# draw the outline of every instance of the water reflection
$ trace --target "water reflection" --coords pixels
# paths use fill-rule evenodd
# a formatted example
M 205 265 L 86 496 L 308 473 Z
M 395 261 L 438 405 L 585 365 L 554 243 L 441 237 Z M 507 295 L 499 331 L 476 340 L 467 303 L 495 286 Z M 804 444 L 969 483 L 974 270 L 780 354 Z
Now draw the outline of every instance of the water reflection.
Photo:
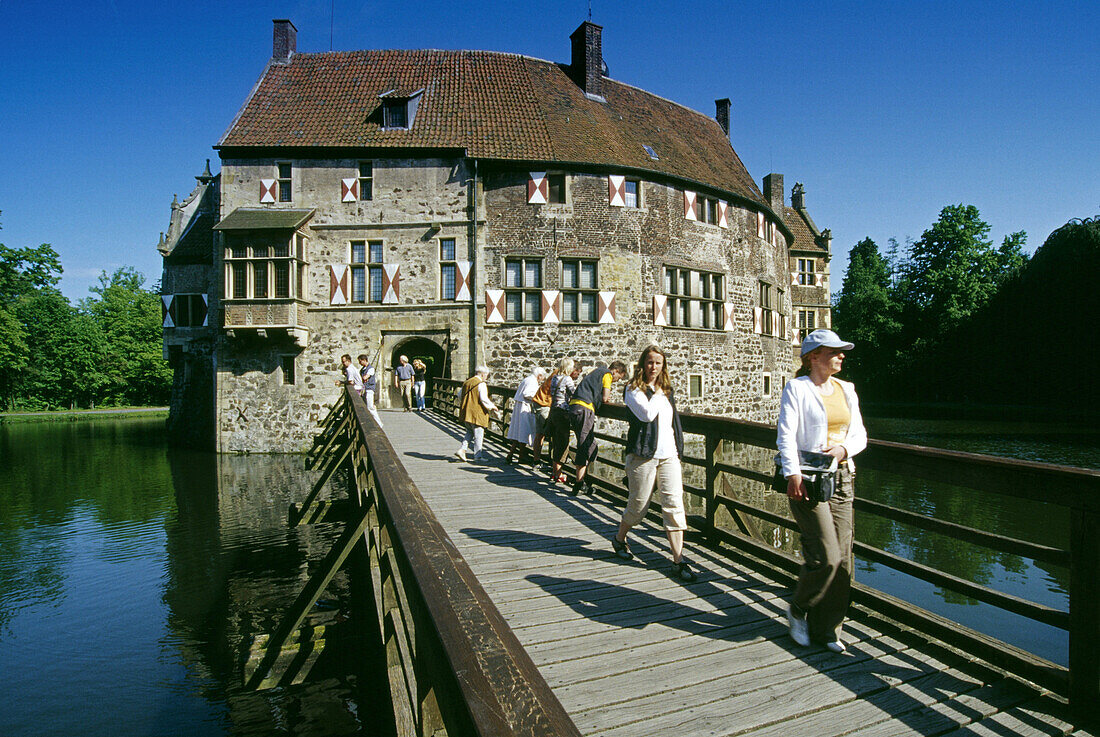
M 320 660 L 309 685 L 259 694 L 240 694 L 241 655 L 253 635 L 272 630 L 338 532 L 330 524 L 288 529 L 286 507 L 305 496 L 311 481 L 298 456 L 223 456 L 165 449 L 160 420 L 138 419 L 0 426 L 0 672 L 18 675 L 18 697 L 0 713 L 0 735 L 99 735 L 352 734 L 360 732 L 354 675 L 354 646 L 336 648 L 343 655 Z M 342 576 L 325 596 L 339 603 L 346 597 L 347 581 Z

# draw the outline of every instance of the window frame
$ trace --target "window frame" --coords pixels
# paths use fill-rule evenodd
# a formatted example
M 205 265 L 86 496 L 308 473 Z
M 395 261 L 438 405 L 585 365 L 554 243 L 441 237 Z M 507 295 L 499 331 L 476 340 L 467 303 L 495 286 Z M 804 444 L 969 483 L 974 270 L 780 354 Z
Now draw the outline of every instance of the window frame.
M 541 310 L 542 291 L 545 280 L 544 256 L 514 255 L 503 257 L 502 282 L 505 303 L 504 322 L 514 324 L 526 324 L 541 323 L 542 319 Z M 509 265 L 519 263 L 521 285 L 509 285 Z M 538 266 L 537 284 L 528 284 L 529 268 L 532 264 Z M 514 303 L 518 300 L 519 319 L 512 318 Z M 536 305 L 534 317 L 529 317 L 531 304 Z
M 773 391 L 773 378 L 771 372 L 762 372 L 762 384 L 761 389 L 763 398 L 771 398 Z
M 277 161 L 275 165 L 276 167 L 276 178 L 277 186 L 276 201 L 280 203 L 293 203 L 293 173 L 294 171 L 293 162 L 289 161 Z
M 662 267 L 662 286 L 668 308 L 668 326 L 677 328 L 720 331 L 724 329 L 724 308 L 726 289 L 726 276 L 724 272 L 698 269 L 665 263 Z M 697 314 L 699 324 L 695 324 Z
M 797 316 L 797 326 L 799 333 L 800 342 L 811 332 L 817 329 L 816 324 L 817 309 L 803 309 L 799 308 Z M 807 316 L 811 319 L 806 320 Z
M 209 318 L 209 308 L 201 293 L 180 293 L 171 295 L 172 300 L 169 312 L 174 328 L 188 328 L 203 327 L 203 321 Z M 195 321 L 192 316 L 196 313 L 194 305 L 201 300 L 203 320 Z M 181 319 L 185 311 L 187 320 Z
M 600 267 L 598 258 L 582 257 L 559 257 L 559 286 L 562 299 L 561 322 L 571 324 L 597 324 L 599 317 L 599 285 Z M 567 286 L 566 275 L 567 265 L 576 265 L 576 286 Z M 591 286 L 582 286 L 584 265 L 591 265 L 594 270 Z M 582 307 L 587 314 L 582 316 Z M 569 304 L 573 305 L 571 313 Z M 566 317 L 570 315 L 572 319 Z
M 694 212 L 697 222 L 709 225 L 718 225 L 719 217 L 719 199 L 702 193 L 696 193 L 694 207 Z
M 304 237 L 296 231 L 287 240 L 255 238 L 249 241 L 238 242 L 235 238 L 224 246 L 223 251 L 225 299 L 229 301 L 251 300 L 256 301 L 304 300 L 307 287 L 304 276 L 306 269 Z M 285 294 L 279 294 L 280 274 L 285 274 Z M 258 271 L 263 279 L 262 294 L 257 294 Z M 238 278 L 243 279 L 242 289 L 238 290 Z M 256 267 L 260 264 L 264 266 L 259 271 Z
M 348 265 L 350 277 L 348 300 L 348 304 L 381 304 L 384 296 L 384 291 L 382 287 L 383 267 L 383 261 L 385 249 L 385 241 L 380 239 L 353 239 L 348 241 Z M 362 274 L 363 294 L 362 299 L 356 299 L 357 295 L 355 287 L 357 271 Z M 355 259 L 355 250 L 357 246 L 363 247 L 363 261 Z M 374 292 L 373 288 L 375 274 L 378 278 L 378 292 L 377 299 L 373 298 Z M 378 259 L 373 258 L 377 254 Z
M 408 130 L 411 126 L 409 110 L 409 98 L 384 98 L 382 105 L 382 127 L 386 130 Z M 401 125 L 394 125 L 393 114 L 400 109 L 402 121 Z
M 281 354 L 279 357 L 280 371 L 282 379 L 282 385 L 287 386 L 296 384 L 296 356 L 293 354 Z M 288 363 L 290 368 L 289 373 L 287 369 Z
M 624 207 L 635 209 L 642 209 L 644 204 L 643 193 L 642 180 L 637 178 L 624 177 L 623 192 Z M 635 190 L 634 195 L 635 204 L 630 204 L 631 193 L 629 191 L 630 185 L 634 185 Z
M 803 258 L 799 257 L 797 260 L 797 284 L 801 286 L 815 286 L 816 272 L 816 258 Z
M 553 204 L 564 205 L 569 203 L 569 196 L 568 177 L 566 173 L 562 172 L 546 172 L 547 192 L 546 204 Z M 555 190 L 558 194 L 558 199 L 555 198 Z
M 357 176 L 359 187 L 359 201 L 369 201 L 373 200 L 373 160 L 359 160 L 357 166 Z M 367 170 L 367 174 L 364 176 L 364 166 Z
M 456 286 L 457 274 L 457 239 L 453 237 L 444 238 L 440 237 L 437 242 L 437 252 L 439 259 L 439 301 L 457 302 L 457 290 Z M 445 258 L 444 245 L 445 241 L 450 243 L 450 258 Z M 448 267 L 452 270 L 449 282 L 444 276 Z M 448 297 L 445 291 L 448 287 L 452 293 Z
M 703 374 L 699 373 L 688 373 L 688 399 L 700 399 L 705 398 L 705 384 Z M 698 389 L 696 390 L 694 385 L 697 381 Z

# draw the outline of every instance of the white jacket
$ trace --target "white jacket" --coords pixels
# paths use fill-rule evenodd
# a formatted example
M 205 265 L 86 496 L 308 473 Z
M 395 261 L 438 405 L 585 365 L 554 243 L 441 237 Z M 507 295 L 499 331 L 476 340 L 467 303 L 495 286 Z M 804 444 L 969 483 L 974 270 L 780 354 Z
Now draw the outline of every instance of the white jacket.
M 777 444 L 782 464 L 783 475 L 787 477 L 800 473 L 797 457 L 797 450 L 823 452 L 827 446 L 828 424 L 824 403 L 808 375 L 790 380 L 783 389 L 777 426 Z M 852 458 L 867 446 L 867 436 L 859 408 L 858 400 L 853 383 L 837 379 L 843 390 L 851 415 L 847 434 L 842 444 L 846 450 L 848 458 L 845 462 L 850 470 L 856 469 Z

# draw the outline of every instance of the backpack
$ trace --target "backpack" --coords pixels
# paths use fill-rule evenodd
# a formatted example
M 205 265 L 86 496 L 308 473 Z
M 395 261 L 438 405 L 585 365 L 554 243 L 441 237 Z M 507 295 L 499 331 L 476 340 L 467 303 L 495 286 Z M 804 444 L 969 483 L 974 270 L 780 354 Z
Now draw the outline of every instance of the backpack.
M 553 376 L 544 381 L 532 399 L 533 404 L 544 407 L 549 407 L 552 402 L 553 390 L 551 385 L 554 378 Z

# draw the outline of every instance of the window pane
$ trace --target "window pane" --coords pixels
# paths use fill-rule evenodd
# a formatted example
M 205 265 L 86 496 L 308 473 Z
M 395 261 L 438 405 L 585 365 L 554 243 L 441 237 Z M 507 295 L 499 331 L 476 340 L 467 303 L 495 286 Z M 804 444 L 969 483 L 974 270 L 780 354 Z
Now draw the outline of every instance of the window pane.
M 707 200 L 708 210 L 708 218 L 707 222 L 713 224 L 717 223 L 718 219 L 717 212 L 717 200 Z
M 370 302 L 381 302 L 382 298 L 382 277 L 383 275 L 381 267 L 370 267 L 369 272 Z
M 625 196 L 624 200 L 627 207 L 638 207 L 638 182 L 629 180 L 625 181 Z
M 258 258 L 267 258 L 269 254 L 269 247 L 266 245 L 252 245 L 252 256 Z
M 541 277 L 541 262 L 533 260 L 525 261 L 525 282 L 524 286 L 539 288 L 542 286 Z
M 574 293 L 563 295 L 563 311 L 562 320 L 568 322 L 578 322 L 578 295 Z
M 403 100 L 399 102 L 386 102 L 384 105 L 385 118 L 384 125 L 389 128 L 407 128 L 406 104 Z
M 351 267 L 351 288 L 352 290 L 351 301 L 361 303 L 366 301 L 366 271 L 364 267 Z
M 264 261 L 253 262 L 253 293 L 255 298 L 267 298 L 268 277 L 267 270 L 268 263 Z
M 440 259 L 446 261 L 455 260 L 455 239 L 440 239 Z
M 567 261 L 563 263 L 563 270 L 562 287 L 565 289 L 576 289 L 579 283 L 578 276 L 578 263 L 574 261 Z
M 536 322 L 541 320 L 541 301 L 540 294 L 536 292 L 529 292 L 524 294 L 525 313 L 523 318 L 527 321 Z
M 275 244 L 273 248 L 273 257 L 286 257 L 290 256 L 289 246 L 289 242 Z
M 278 175 L 280 179 L 290 179 L 292 174 L 292 164 L 288 162 L 278 163 Z
M 712 326 L 716 329 L 724 329 L 724 318 L 722 312 L 722 306 L 716 303 L 711 305 L 712 315 Z
M 679 293 L 686 296 L 690 296 L 691 294 L 690 278 L 691 272 L 685 270 L 681 270 L 679 275 L 680 277 L 680 288 Z
M 305 260 L 304 245 L 304 238 L 299 234 L 295 236 L 296 246 L 296 251 L 298 260 Z
M 274 272 L 275 291 L 274 296 L 277 298 L 286 298 L 290 296 L 290 266 L 289 262 L 276 262 L 273 264 Z
M 597 316 L 597 299 L 595 294 L 582 294 L 580 297 L 581 302 L 580 311 L 580 321 L 587 322 L 596 322 Z
M 713 299 L 724 299 L 723 280 L 722 275 L 714 274 L 712 277 L 714 285 L 713 290 Z
M 232 298 L 243 298 L 247 297 L 247 272 L 245 263 L 233 263 L 231 267 L 232 269 Z
M 582 262 L 580 266 L 580 287 L 586 289 L 593 289 L 597 287 L 596 270 L 596 262 Z
M 668 294 L 674 294 L 677 281 L 676 278 L 675 269 L 670 268 L 666 268 L 665 273 L 665 292 Z
M 369 242 L 369 254 L 371 263 L 383 263 L 383 245 L 381 241 Z
M 441 274 L 440 295 L 442 299 L 449 300 L 455 299 L 456 275 L 456 266 L 453 264 L 443 264 L 441 267 Z
M 506 295 L 506 313 L 505 320 L 512 322 L 517 322 L 522 320 L 522 293 L 510 293 Z
M 710 276 L 711 275 L 703 274 L 700 280 L 702 290 L 701 297 L 708 299 L 712 298 L 712 282 Z
M 359 162 L 359 178 L 372 178 L 373 168 L 372 162 Z
M 689 375 L 689 396 L 693 398 L 697 398 L 702 396 L 702 376 L 695 374 L 693 375 Z
M 351 242 L 351 263 L 366 263 L 366 246 L 365 242 L 359 241 Z
M 691 326 L 690 313 L 690 300 L 679 300 L 680 312 L 680 324 L 683 326 Z
M 278 184 L 279 194 L 279 202 L 292 202 L 292 193 L 291 180 L 287 179 L 285 180 L 280 180 Z
M 518 261 L 506 261 L 506 272 L 505 287 L 517 287 L 522 286 L 522 262 Z
M 565 178 L 564 174 L 557 174 L 547 176 L 548 186 L 548 202 L 555 203 L 566 203 L 565 190 Z
M 711 320 L 712 314 L 709 304 L 702 304 L 700 312 L 702 327 L 708 329 L 713 327 Z
M 230 247 L 231 258 L 245 258 L 247 255 L 247 249 L 245 245 L 234 245 Z

